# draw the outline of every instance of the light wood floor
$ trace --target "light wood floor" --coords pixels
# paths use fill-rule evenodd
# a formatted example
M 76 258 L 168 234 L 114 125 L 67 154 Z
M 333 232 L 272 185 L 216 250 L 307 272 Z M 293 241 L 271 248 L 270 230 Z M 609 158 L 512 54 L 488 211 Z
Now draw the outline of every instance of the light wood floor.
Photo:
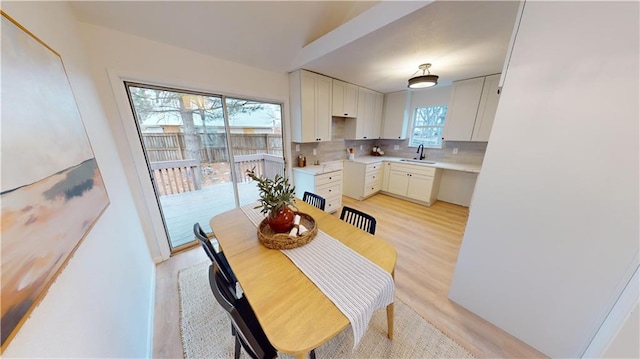
M 468 208 L 443 202 L 437 202 L 430 208 L 380 194 L 361 202 L 343 196 L 343 204 L 361 210 L 374 216 L 378 221 L 375 235 L 393 244 L 399 253 L 395 275 L 397 297 L 446 334 L 479 358 L 522 358 L 545 357 L 544 355 L 460 306 L 450 301 L 447 297 L 468 215 Z M 158 358 L 178 358 L 183 356 L 179 328 L 179 311 L 177 283 L 177 273 L 181 269 L 206 260 L 206 256 L 199 246 L 172 257 L 157 266 L 157 274 L 153 357 Z

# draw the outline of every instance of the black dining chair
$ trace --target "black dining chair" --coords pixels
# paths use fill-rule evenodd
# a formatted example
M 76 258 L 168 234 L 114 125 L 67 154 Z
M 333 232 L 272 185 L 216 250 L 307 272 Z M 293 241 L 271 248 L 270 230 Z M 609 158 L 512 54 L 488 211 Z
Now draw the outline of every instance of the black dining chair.
M 368 232 L 373 235 L 376 229 L 376 221 L 374 217 L 370 215 L 360 211 L 347 206 L 343 206 L 341 214 L 340 219 L 345 221 L 363 230 Z
M 230 266 L 223 252 L 216 252 L 214 248 L 206 234 L 202 229 L 199 223 L 195 223 L 193 227 L 194 234 L 199 241 L 210 260 L 218 265 L 219 268 L 221 268 L 222 273 L 227 281 L 234 284 L 238 281 Z
M 240 358 L 240 347 L 244 348 L 251 358 L 256 359 L 269 359 L 277 357 L 277 352 L 268 340 L 253 311 L 246 299 L 238 299 L 235 294 L 234 285 L 227 281 L 216 262 L 211 264 L 209 272 L 209 281 L 212 292 L 217 301 L 224 309 L 228 314 L 231 321 L 232 329 L 232 334 L 235 338 L 235 344 L 234 359 Z
M 305 191 L 303 195 L 303 201 L 316 207 L 324 211 L 325 207 L 326 199 L 314 193 L 309 192 Z

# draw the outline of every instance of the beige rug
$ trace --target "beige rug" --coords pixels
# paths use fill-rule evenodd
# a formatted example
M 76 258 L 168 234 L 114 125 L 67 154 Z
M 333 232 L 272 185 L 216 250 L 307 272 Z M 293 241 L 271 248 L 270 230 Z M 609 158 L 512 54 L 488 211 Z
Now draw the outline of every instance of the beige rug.
M 387 327 L 385 310 L 378 310 L 374 315 L 367 331 L 356 351 L 352 353 L 352 331 L 348 328 L 327 343 L 316 349 L 316 358 L 468 358 L 474 358 L 469 352 L 421 317 L 396 297 L 395 306 L 394 340 L 389 340 L 386 336 Z M 204 358 L 233 358 L 234 348 L 234 340 L 231 334 L 230 323 L 226 313 L 215 300 L 209 286 L 208 277 L 208 263 L 204 262 L 179 271 L 179 284 L 181 315 L 181 332 L 184 355 L 187 359 Z M 293 356 L 279 354 L 279 358 L 288 358 Z M 250 358 L 244 351 L 241 358 Z

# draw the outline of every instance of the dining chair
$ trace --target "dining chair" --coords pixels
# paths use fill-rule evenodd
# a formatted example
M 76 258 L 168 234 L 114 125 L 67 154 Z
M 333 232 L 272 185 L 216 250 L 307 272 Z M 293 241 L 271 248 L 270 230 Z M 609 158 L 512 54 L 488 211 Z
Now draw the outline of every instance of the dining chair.
M 277 357 L 277 352 L 271 344 L 265 334 L 247 300 L 239 299 L 235 296 L 234 285 L 227 281 L 216 262 L 211 264 L 209 272 L 209 281 L 212 292 L 217 301 L 227 313 L 231 321 L 232 329 L 232 334 L 235 338 L 234 359 L 240 358 L 240 347 L 244 348 L 251 358 L 256 359 L 269 359 Z
M 373 235 L 376 229 L 376 221 L 374 217 L 370 215 L 360 211 L 347 206 L 343 206 L 341 214 L 340 219 L 345 221 L 363 230 L 368 232 Z
M 238 281 L 230 266 L 223 252 L 216 252 L 214 248 L 206 234 L 202 229 L 199 223 L 195 223 L 193 227 L 194 234 L 199 241 L 207 255 L 213 263 L 216 263 L 221 270 L 223 275 L 228 282 L 235 284 Z
M 326 199 L 314 193 L 309 192 L 305 191 L 303 195 L 303 201 L 312 205 L 324 211 L 325 207 Z

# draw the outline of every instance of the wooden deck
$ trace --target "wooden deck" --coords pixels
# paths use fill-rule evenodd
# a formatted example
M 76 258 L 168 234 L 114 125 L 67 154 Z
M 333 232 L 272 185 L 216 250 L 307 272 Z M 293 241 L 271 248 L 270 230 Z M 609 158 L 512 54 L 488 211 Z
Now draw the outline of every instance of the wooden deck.
M 188 243 L 195 240 L 193 229 L 194 223 L 199 222 L 204 231 L 210 232 L 209 220 L 215 215 L 236 207 L 232 184 L 232 182 L 204 187 L 199 190 L 183 193 L 161 196 L 160 200 L 172 248 Z M 256 201 L 259 197 L 257 185 L 253 182 L 238 183 L 240 203 L 244 205 Z

